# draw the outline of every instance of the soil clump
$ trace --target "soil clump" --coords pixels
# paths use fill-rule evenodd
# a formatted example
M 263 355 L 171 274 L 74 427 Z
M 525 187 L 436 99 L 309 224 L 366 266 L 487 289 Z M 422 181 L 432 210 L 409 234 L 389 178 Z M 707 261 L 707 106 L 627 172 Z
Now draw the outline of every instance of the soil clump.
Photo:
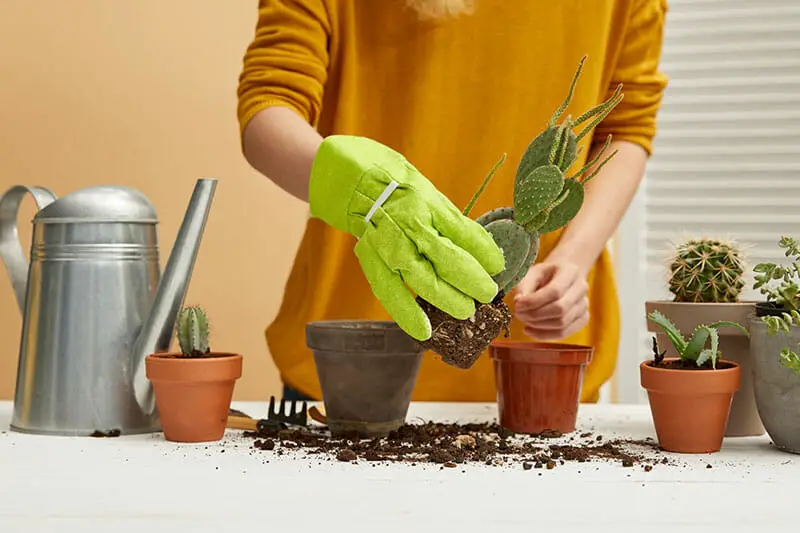
M 501 292 L 490 304 L 476 303 L 476 311 L 470 318 L 463 320 L 456 319 L 421 298 L 417 297 L 417 302 L 430 319 L 433 335 L 427 340 L 420 343 L 422 347 L 441 356 L 443 362 L 461 369 L 469 369 L 495 339 L 502 334 L 507 338 L 510 334 L 509 327 L 512 321 L 512 313 L 503 300 L 503 295 Z

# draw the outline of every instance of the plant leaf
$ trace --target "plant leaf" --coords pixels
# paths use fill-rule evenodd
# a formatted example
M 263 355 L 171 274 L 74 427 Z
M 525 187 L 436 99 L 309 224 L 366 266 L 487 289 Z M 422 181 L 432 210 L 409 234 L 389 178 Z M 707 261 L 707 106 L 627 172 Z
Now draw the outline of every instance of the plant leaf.
M 491 222 L 502 219 L 514 220 L 513 219 L 514 212 L 512 207 L 499 207 L 483 214 L 475 220 L 476 222 L 484 227 Z
M 522 226 L 526 226 L 551 203 L 558 198 L 564 186 L 564 178 L 562 172 L 554 165 L 546 165 L 535 169 L 525 176 L 520 178 L 515 181 L 513 196 L 515 222 Z
M 506 292 L 507 286 L 523 268 L 524 262 L 529 253 L 531 236 L 520 226 L 511 220 L 501 219 L 488 224 L 484 227 L 492 236 L 497 245 L 501 248 L 505 259 L 505 269 L 492 277 L 497 284 L 500 291 Z
M 719 321 L 708 325 L 707 327 L 716 329 L 722 327 L 732 327 L 741 331 L 747 336 L 749 336 L 749 331 L 745 327 L 738 323 L 729 321 Z
M 687 343 L 675 324 L 671 322 L 668 318 L 658 311 L 653 311 L 648 315 L 648 319 L 662 328 L 665 334 L 670 340 L 678 353 L 681 354 L 685 351 Z
M 567 179 L 564 183 L 564 192 L 561 193 L 567 192 L 567 197 L 557 206 L 551 210 L 544 225 L 536 230 L 542 233 L 549 233 L 557 230 L 569 223 L 577 214 L 581 208 L 584 200 L 584 189 L 581 183 L 573 179 Z
M 712 359 L 712 365 L 715 365 L 714 359 L 712 356 L 713 352 L 709 349 L 703 349 L 700 353 L 696 361 L 697 366 L 701 366 L 710 359 Z
M 696 327 L 689 341 L 682 357 L 683 359 L 696 361 L 709 338 L 709 328 L 703 325 Z

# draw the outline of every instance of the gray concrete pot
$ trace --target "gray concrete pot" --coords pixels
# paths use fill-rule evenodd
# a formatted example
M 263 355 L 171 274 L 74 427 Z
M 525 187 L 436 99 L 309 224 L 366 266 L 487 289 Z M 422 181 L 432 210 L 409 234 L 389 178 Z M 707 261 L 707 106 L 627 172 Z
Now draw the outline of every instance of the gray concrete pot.
M 420 344 L 408 335 L 394 322 L 333 320 L 309 323 L 306 327 L 306 341 L 313 354 L 322 391 L 328 426 L 333 435 L 359 434 L 368 438 L 386 436 L 404 424 L 424 351 Z
M 733 328 L 719 328 L 719 346 L 722 358 L 735 362 L 741 367 L 741 379 L 740 388 L 734 395 L 725 434 L 726 437 L 760 436 L 766 432 L 760 418 L 755 399 L 752 375 L 752 363 L 750 339 L 741 332 Z M 754 315 L 755 302 L 725 303 L 690 303 L 667 301 L 645 301 L 646 312 L 648 316 L 652 311 L 659 311 L 674 323 L 685 337 L 689 337 L 697 326 L 701 324 L 707 325 L 719 321 L 734 321 L 749 329 L 750 318 Z M 666 351 L 666 357 L 678 357 L 677 353 L 659 326 L 647 320 L 648 331 L 655 333 L 661 351 Z
M 751 352 L 753 359 L 753 373 L 755 397 L 758 410 L 767 432 L 778 449 L 786 452 L 800 454 L 800 376 L 782 364 L 780 360 L 780 354 L 783 347 L 788 346 L 796 350 L 796 346 L 800 343 L 800 327 L 792 327 L 789 334 L 782 332 L 772 335 L 767 335 L 767 326 L 761 322 L 760 317 L 753 317 L 750 322 L 749 329 L 751 333 Z

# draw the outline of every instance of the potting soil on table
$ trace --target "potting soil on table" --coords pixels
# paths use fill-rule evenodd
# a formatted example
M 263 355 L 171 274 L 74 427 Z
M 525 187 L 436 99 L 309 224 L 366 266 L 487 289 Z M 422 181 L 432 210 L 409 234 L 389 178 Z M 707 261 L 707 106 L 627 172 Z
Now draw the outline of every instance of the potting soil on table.
M 488 423 L 450 424 L 428 422 L 423 424 L 407 424 L 383 438 L 361 439 L 356 436 L 332 438 L 326 427 L 316 427 L 276 430 L 270 429 L 257 432 L 244 432 L 244 436 L 253 439 L 253 447 L 282 455 L 291 454 L 318 456 L 345 462 L 400 462 L 414 465 L 429 463 L 451 468 L 467 463 L 481 463 L 491 466 L 518 464 L 524 469 L 541 468 L 552 469 L 567 462 L 602 461 L 616 463 L 624 467 L 638 466 L 649 472 L 657 464 L 670 464 L 654 440 L 605 439 L 590 432 L 562 435 L 557 432 L 546 432 L 536 436 L 518 435 L 510 433 L 498 425 Z

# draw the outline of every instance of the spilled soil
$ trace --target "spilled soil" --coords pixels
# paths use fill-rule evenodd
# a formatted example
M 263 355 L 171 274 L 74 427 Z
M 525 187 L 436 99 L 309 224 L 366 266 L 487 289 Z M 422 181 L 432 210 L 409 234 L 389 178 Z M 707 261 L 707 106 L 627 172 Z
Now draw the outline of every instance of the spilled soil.
M 520 465 L 524 469 L 552 469 L 570 462 L 582 463 L 600 461 L 614 463 L 624 467 L 638 467 L 648 471 L 658 464 L 669 464 L 666 456 L 662 456 L 657 443 L 651 439 L 640 440 L 606 439 L 590 432 L 562 435 L 556 432 L 547 432 L 534 436 L 512 434 L 495 423 L 449 424 L 428 422 L 421 424 L 408 424 L 384 438 L 362 439 L 356 436 L 332 438 L 325 427 L 315 427 L 254 432 L 244 432 L 245 436 L 252 439 L 254 448 L 283 455 L 304 452 L 309 455 L 350 463 L 368 462 L 405 463 L 413 465 L 432 464 L 450 468 L 471 463 L 478 463 L 490 466 Z
M 503 301 L 502 292 L 489 304 L 476 303 L 476 313 L 468 319 L 458 320 L 440 310 L 417 296 L 417 302 L 430 319 L 432 330 L 431 338 L 421 343 L 424 348 L 441 356 L 443 362 L 461 369 L 469 369 L 488 347 L 490 343 L 503 333 L 507 338 L 512 318 L 511 311 Z

